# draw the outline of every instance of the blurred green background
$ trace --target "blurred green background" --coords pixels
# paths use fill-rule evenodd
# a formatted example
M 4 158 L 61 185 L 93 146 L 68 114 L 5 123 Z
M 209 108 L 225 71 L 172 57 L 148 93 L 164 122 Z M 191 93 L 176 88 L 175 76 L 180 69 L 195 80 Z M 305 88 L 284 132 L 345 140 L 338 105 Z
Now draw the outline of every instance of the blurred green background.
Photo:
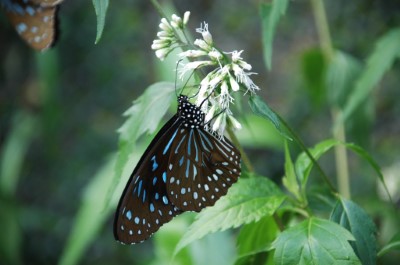
M 42 54 L 30 50 L 19 38 L 2 11 L 0 18 L 0 140 L 1 161 L 0 204 L 0 264 L 57 264 L 65 249 L 84 196 L 88 196 L 87 188 L 118 146 L 117 130 L 126 119 L 121 115 L 150 84 L 161 80 L 175 81 L 174 69 L 163 68 L 150 47 L 158 29 L 159 17 L 149 1 L 122 0 L 110 2 L 103 36 L 99 44 L 95 45 L 96 19 L 91 1 L 65 1 L 60 8 L 60 21 L 61 35 L 55 48 Z M 261 25 L 258 1 L 180 0 L 172 2 L 179 15 L 188 10 L 192 12 L 188 28 L 195 29 L 205 20 L 217 44 L 223 51 L 244 50 L 242 55 L 258 74 L 252 77 L 261 89 L 259 93 L 300 135 L 308 146 L 331 136 L 332 123 L 324 95 L 318 91 L 318 81 L 311 78 L 324 68 L 305 68 L 308 59 L 318 64 L 318 39 L 313 14 L 308 0 L 291 1 L 288 11 L 277 27 L 273 49 L 272 70 L 268 71 L 262 58 Z M 391 177 L 390 188 L 397 188 L 397 214 L 399 209 L 400 129 L 400 64 L 398 60 L 385 75 L 373 95 L 357 112 L 348 126 L 348 140 L 364 147 L 378 161 L 386 177 Z M 377 39 L 390 29 L 400 25 L 400 1 L 354 0 L 325 1 L 333 44 L 363 63 L 372 50 Z M 124 247 L 114 241 L 112 233 L 112 213 L 103 209 L 93 209 L 104 213 L 105 223 L 96 231 L 93 240 L 83 252 L 78 264 L 159 264 L 165 255 L 157 246 L 163 238 L 131 247 Z M 253 132 L 246 129 L 237 133 L 257 171 L 279 182 L 283 172 L 283 153 L 279 138 L 274 134 L 268 139 L 270 126 L 257 118 L 249 116 Z M 390 210 L 381 209 L 376 177 L 359 159 L 350 155 L 351 184 L 353 197 L 376 219 L 383 240 L 389 240 L 399 222 Z M 222 233 L 199 243 L 190 253 L 207 253 L 207 242 L 219 242 L 227 248 L 218 254 L 225 259 L 197 259 L 197 264 L 231 264 L 234 259 L 234 242 L 232 233 Z M 331 156 L 321 160 L 322 166 L 331 174 L 335 174 Z M 192 218 L 191 214 L 174 222 L 172 230 L 184 230 L 186 219 Z M 103 194 L 94 192 L 93 196 L 99 200 L 105 200 L 107 189 L 103 187 Z M 94 215 L 88 215 L 86 219 L 89 224 Z M 175 237 L 179 232 L 165 237 Z

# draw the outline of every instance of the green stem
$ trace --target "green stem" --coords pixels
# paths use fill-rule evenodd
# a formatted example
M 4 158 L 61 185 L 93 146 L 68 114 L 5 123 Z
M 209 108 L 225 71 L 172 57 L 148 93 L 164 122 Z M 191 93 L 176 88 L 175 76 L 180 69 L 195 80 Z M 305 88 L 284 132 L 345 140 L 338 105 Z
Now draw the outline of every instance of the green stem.
M 334 55 L 334 51 L 331 39 L 324 5 L 323 0 L 311 0 L 312 7 L 319 38 L 321 49 L 329 63 L 331 61 Z M 341 145 L 334 146 L 336 167 L 338 186 L 339 191 L 344 197 L 349 198 L 351 194 L 350 192 L 347 151 L 345 147 Z M 345 128 L 344 123 L 338 122 L 338 117 L 340 117 L 340 110 L 336 109 L 332 106 L 331 112 L 331 116 L 334 124 L 339 124 L 333 131 L 333 137 L 338 140 L 342 142 L 346 142 Z

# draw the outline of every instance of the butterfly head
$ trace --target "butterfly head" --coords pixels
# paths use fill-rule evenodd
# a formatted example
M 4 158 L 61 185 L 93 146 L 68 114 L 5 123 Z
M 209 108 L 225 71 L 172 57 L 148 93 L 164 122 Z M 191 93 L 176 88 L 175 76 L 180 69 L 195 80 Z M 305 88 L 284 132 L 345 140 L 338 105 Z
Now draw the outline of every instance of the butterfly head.
M 184 120 L 183 125 L 184 127 L 191 128 L 200 128 L 204 127 L 204 123 L 205 115 L 199 107 L 189 102 L 188 97 L 184 95 L 180 95 L 178 98 L 178 112 L 179 118 L 183 119 Z

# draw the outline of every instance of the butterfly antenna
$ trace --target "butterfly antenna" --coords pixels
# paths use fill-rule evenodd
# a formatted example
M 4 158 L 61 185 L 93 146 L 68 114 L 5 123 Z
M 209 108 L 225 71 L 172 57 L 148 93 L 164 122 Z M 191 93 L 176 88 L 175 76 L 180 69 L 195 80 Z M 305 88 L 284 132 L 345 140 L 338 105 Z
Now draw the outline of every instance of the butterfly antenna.
M 208 125 L 216 118 L 221 114 L 227 110 L 225 109 L 222 110 L 211 118 L 210 120 L 205 123 L 205 125 Z
M 216 88 L 216 85 L 213 90 L 212 90 L 210 94 L 208 94 L 208 95 L 201 103 L 199 107 L 201 108 L 204 102 L 207 101 L 214 92 Z
M 176 70 L 175 81 L 175 92 L 177 99 L 179 95 L 177 93 L 177 85 L 178 73 L 178 69 L 179 65 L 183 60 L 184 59 L 179 59 L 177 62 L 175 72 Z M 181 93 L 183 90 L 182 88 L 182 90 Z

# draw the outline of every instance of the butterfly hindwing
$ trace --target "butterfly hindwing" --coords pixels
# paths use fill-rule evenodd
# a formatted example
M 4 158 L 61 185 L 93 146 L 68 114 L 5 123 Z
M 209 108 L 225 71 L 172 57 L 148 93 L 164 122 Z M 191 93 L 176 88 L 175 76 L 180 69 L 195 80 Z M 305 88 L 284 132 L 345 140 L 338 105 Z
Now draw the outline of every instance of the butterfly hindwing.
M 176 131 L 179 126 L 176 115 L 163 127 L 153 140 L 145 152 L 131 176 L 120 200 L 114 220 L 114 235 L 117 240 L 123 243 L 137 243 L 149 238 L 152 234 L 158 230 L 161 225 L 169 221 L 181 211 L 174 206 L 169 200 L 166 189 L 168 158 L 170 153 L 164 149 L 173 138 Z
M 42 51 L 52 47 L 57 38 L 58 30 L 57 19 L 58 5 L 61 1 L 52 0 L 46 1 L 45 0 L 39 1 L 8 0 L 3 6 L 10 21 L 13 26 L 22 39 L 33 48 L 37 50 Z
M 167 188 L 168 194 L 173 204 L 184 211 L 194 211 L 198 212 L 205 207 L 214 205 L 218 199 L 226 194 L 230 186 L 237 181 L 240 174 L 240 152 L 225 138 L 219 139 L 203 129 L 180 128 L 179 133 L 183 135 L 178 137 L 181 141 L 175 141 L 171 148 L 173 153 L 169 162 L 171 170 Z

